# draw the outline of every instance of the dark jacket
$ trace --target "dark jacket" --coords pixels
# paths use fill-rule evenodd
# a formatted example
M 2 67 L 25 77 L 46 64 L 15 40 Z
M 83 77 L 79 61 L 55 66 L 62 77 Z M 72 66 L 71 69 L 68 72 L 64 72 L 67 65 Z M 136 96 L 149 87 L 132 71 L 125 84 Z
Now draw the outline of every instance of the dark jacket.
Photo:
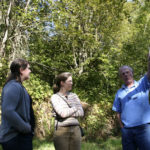
M 1 117 L 2 122 L 0 128 L 0 142 L 6 142 L 16 136 L 21 133 L 23 134 L 30 133 L 32 132 L 31 121 L 31 113 L 33 113 L 33 110 L 31 104 L 32 103 L 29 95 L 24 87 L 20 83 L 15 80 L 10 80 L 4 87 L 2 93 L 2 119 Z M 32 122 L 34 122 L 33 119 Z

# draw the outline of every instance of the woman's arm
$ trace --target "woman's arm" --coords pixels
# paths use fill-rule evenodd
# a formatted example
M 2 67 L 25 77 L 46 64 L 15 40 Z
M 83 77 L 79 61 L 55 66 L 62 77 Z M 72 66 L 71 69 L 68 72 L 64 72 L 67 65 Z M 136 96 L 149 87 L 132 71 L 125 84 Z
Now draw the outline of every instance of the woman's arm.
M 55 94 L 51 97 L 52 108 L 53 107 L 55 112 L 62 118 L 65 118 L 73 116 L 73 114 L 77 112 L 77 108 L 75 107 L 69 107 L 67 103 L 59 96 Z
M 77 109 L 77 111 L 72 115 L 75 117 L 83 117 L 84 116 L 84 112 L 81 104 L 80 101 L 79 97 L 75 94 L 74 93 L 74 98 L 73 103 L 74 101 L 73 107 L 74 105 Z

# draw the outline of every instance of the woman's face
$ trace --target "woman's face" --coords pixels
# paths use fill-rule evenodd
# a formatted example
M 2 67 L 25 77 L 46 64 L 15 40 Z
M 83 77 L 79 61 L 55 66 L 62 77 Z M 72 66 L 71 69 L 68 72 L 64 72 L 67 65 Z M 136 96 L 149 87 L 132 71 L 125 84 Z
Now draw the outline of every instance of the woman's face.
M 73 90 L 72 89 L 73 81 L 72 80 L 72 76 L 69 76 L 65 82 L 61 81 L 61 87 L 65 89 L 67 91 Z
M 21 77 L 22 81 L 29 79 L 30 73 L 31 73 L 30 66 L 29 64 L 28 64 L 26 69 L 22 70 L 24 69 L 20 69 Z

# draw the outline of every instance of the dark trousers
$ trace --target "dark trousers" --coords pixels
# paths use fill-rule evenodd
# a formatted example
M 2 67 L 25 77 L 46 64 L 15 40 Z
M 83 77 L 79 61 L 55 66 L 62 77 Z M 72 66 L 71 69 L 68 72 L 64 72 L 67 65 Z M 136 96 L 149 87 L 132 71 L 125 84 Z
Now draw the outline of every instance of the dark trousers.
M 146 125 L 137 126 L 139 127 L 127 128 L 123 128 L 121 129 L 122 133 L 122 140 L 123 150 L 150 150 L 150 124 L 144 124 Z
M 3 150 L 13 150 L 11 149 L 16 150 L 32 150 L 32 136 L 33 138 L 32 134 L 20 134 L 18 135 L 12 139 L 4 143 L 2 143 L 2 146 Z
M 55 131 L 54 136 L 54 142 L 55 150 L 80 150 L 81 148 L 81 132 L 79 126 L 70 126 L 68 127 L 57 127 L 59 128 Z

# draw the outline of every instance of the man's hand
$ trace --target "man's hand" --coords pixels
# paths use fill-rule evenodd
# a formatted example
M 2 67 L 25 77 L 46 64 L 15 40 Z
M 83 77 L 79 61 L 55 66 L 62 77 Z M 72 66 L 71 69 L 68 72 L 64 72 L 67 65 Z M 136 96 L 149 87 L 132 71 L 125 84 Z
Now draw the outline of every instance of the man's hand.
M 117 113 L 117 117 L 120 127 L 123 128 L 124 126 L 121 120 L 121 114 L 119 113 Z
M 150 82 L 150 50 L 149 48 L 148 59 L 148 72 L 147 73 L 148 79 Z

